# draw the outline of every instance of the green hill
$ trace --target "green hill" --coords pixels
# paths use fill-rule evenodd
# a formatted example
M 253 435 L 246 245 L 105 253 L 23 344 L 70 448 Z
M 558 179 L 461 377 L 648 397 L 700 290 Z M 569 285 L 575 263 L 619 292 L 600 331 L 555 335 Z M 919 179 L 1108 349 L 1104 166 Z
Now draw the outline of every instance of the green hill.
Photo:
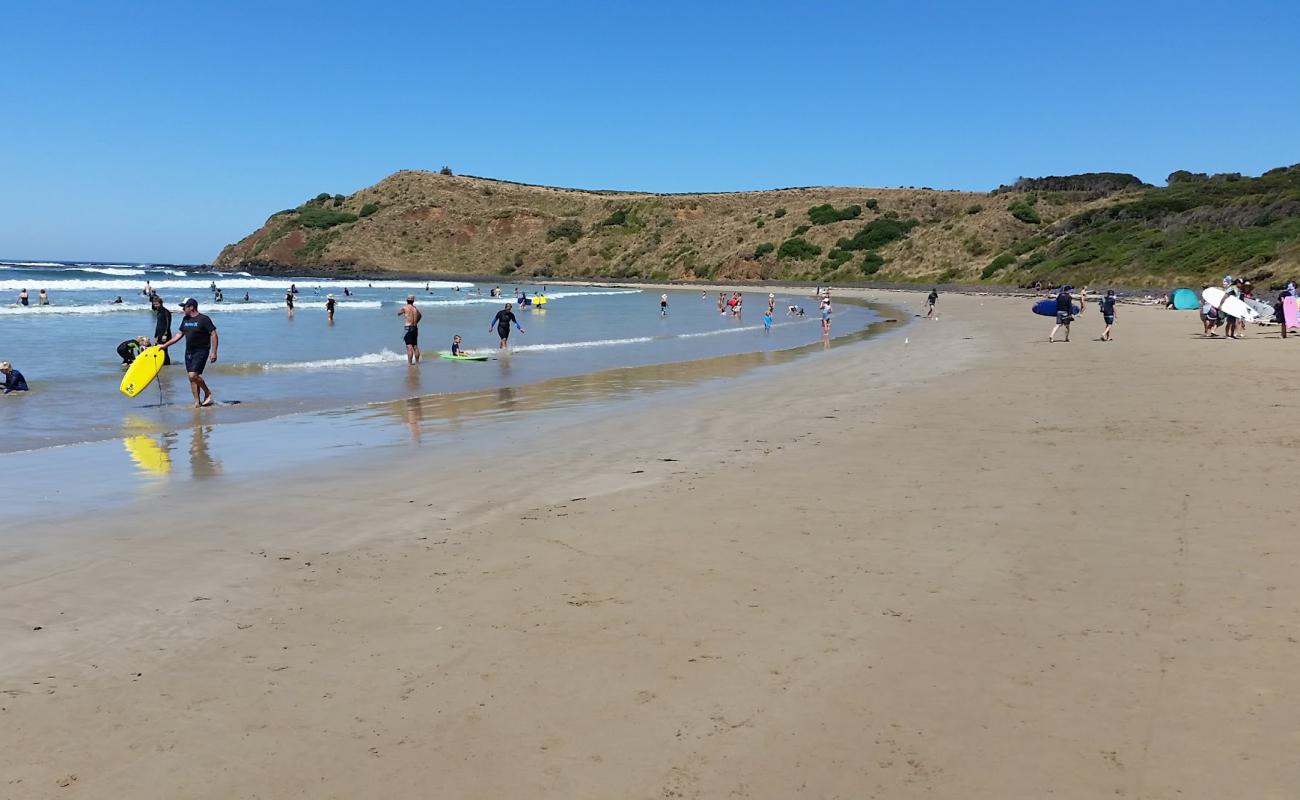
M 1022 179 L 989 193 L 900 188 L 810 187 L 751 192 L 668 195 L 543 187 L 443 173 L 404 171 L 350 195 L 323 193 L 299 206 L 273 214 L 260 229 L 222 251 L 215 266 L 263 271 L 390 272 L 591 279 L 788 279 L 847 283 L 864 280 L 963 283 L 982 281 L 1026 285 L 1037 281 L 1160 286 L 1214 280 L 1228 273 L 1281 280 L 1300 270 L 1300 166 L 1272 170 L 1260 177 L 1174 173 L 1166 187 L 1150 187 L 1129 174 L 1106 173 Z

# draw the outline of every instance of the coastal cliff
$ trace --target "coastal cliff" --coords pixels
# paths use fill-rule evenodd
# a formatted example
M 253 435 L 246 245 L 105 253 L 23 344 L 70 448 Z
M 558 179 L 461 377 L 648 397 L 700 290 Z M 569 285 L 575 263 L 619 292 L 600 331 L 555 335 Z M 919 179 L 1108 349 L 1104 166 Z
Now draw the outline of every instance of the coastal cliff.
M 1159 189 L 1121 172 L 1023 179 L 988 193 L 906 188 L 809 187 L 733 193 L 661 194 L 556 188 L 442 173 L 404 170 L 350 195 L 322 193 L 294 208 L 274 213 L 260 229 L 223 249 L 213 266 L 272 273 L 308 270 L 333 274 L 402 273 L 583 279 L 893 281 L 1029 284 L 1036 280 L 1113 281 L 1135 285 L 1201 281 L 1249 271 L 1262 281 L 1289 276 L 1300 267 L 1300 167 L 1285 167 L 1254 177 L 1176 172 Z

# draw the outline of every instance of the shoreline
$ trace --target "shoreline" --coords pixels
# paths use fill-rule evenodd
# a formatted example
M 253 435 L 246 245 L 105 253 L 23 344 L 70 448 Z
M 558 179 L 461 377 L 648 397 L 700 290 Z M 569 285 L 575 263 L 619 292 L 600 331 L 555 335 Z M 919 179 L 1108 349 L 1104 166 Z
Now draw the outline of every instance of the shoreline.
M 922 797 L 1285 797 L 1299 778 L 1290 710 L 1300 698 L 1300 649 L 1287 636 L 1300 620 L 1300 591 L 1289 578 L 1300 558 L 1285 510 L 1253 509 L 1241 532 L 1222 524 L 1292 451 L 1275 388 L 1246 381 L 1287 345 L 1266 334 L 1234 345 L 1218 376 L 1242 388 L 1206 402 L 1198 363 L 1225 350 L 1191 335 L 1194 318 L 1126 307 L 1112 344 L 1088 341 L 1097 314 L 1083 315 L 1072 344 L 1046 344 L 1047 325 L 1011 299 L 943 296 L 939 322 L 918 321 L 887 342 L 849 345 L 730 381 L 523 420 L 491 450 L 451 460 L 435 450 L 395 451 L 360 471 L 317 470 L 141 500 L 154 526 L 126 514 L 102 515 L 93 541 L 64 548 L 78 521 L 30 522 L 21 551 L 0 556 L 2 717 L 0 781 L 24 797 L 83 796 L 421 796 L 435 773 L 440 797 Z M 1249 435 L 1259 459 L 1210 472 L 1202 456 Z M 1226 432 L 1222 417 L 1247 421 Z

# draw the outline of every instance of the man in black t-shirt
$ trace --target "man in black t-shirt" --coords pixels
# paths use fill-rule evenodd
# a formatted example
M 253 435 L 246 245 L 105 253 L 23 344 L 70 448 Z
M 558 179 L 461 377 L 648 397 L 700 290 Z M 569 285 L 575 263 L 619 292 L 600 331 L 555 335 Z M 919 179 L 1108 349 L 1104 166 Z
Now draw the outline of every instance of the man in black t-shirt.
M 178 327 L 178 333 L 164 344 L 163 348 L 168 348 L 182 338 L 186 339 L 185 363 L 196 408 L 213 405 L 213 394 L 202 376 L 206 363 L 216 363 L 219 340 L 216 327 L 208 316 L 199 313 L 197 300 L 188 297 L 182 305 L 184 316 Z

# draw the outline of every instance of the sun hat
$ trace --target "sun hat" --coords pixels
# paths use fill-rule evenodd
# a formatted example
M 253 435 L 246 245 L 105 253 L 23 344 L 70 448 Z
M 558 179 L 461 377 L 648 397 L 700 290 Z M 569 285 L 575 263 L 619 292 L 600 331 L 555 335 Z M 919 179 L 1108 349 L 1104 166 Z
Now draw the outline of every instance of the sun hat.
M 335 295 L 332 293 L 328 294 L 327 295 L 327 299 L 334 299 Z

